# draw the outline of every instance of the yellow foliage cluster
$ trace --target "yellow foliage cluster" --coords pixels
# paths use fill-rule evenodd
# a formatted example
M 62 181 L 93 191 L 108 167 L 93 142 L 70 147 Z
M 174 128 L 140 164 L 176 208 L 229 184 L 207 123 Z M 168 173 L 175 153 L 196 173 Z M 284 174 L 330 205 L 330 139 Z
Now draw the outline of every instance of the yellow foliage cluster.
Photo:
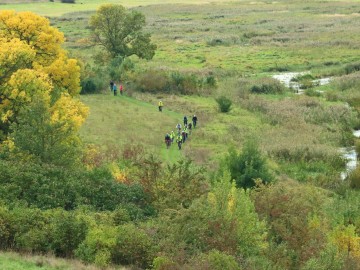
M 341 252 L 346 254 L 358 260 L 360 260 L 360 237 L 357 235 L 355 226 L 351 225 L 347 226 L 341 226 L 337 227 L 331 235 L 331 242 L 335 244 Z
M 110 170 L 113 176 L 116 181 L 122 183 L 126 183 L 128 181 L 126 172 L 124 171 L 126 170 L 122 170 L 114 163 L 113 162 L 110 166 Z
M 49 105 L 53 122 L 60 122 L 67 129 L 76 132 L 84 121 L 87 115 L 88 110 L 80 101 L 75 99 L 80 90 L 80 67 L 75 59 L 69 59 L 66 52 L 61 46 L 64 41 L 64 35 L 50 24 L 47 19 L 30 12 L 19 12 L 4 10 L 0 12 L 0 125 L 10 125 L 16 118 L 21 109 L 29 105 L 32 101 L 41 99 Z M 0 137 L 0 141 L 6 139 Z
M 57 101 L 51 109 L 51 113 L 52 115 L 51 119 L 53 123 L 58 122 L 63 123 L 72 127 L 76 131 L 78 131 L 80 127 L 83 123 L 88 113 L 88 108 L 82 104 L 79 100 L 72 98 L 69 95 L 63 94 Z
M 18 12 L 7 10 L 0 11 L 0 36 L 9 39 L 7 40 L 19 39 L 23 42 L 28 45 L 36 51 L 36 62 L 42 65 L 48 65 L 57 58 L 59 54 L 63 52 L 61 45 L 64 41 L 64 34 L 57 30 L 57 29 L 50 26 L 50 22 L 45 18 L 37 15 L 31 12 Z

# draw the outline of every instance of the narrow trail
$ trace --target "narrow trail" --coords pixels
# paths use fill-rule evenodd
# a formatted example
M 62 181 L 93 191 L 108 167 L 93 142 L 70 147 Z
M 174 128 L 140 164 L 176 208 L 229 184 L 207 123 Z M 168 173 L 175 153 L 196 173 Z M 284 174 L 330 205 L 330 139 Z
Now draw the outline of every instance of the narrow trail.
M 158 118 L 160 124 L 163 119 L 163 115 L 174 119 L 174 122 L 172 126 L 167 125 L 161 126 L 161 130 L 163 134 L 162 137 L 158 138 L 159 142 L 160 152 L 160 156 L 166 161 L 172 163 L 176 162 L 184 156 L 183 152 L 186 148 L 191 142 L 190 138 L 194 135 L 194 130 L 192 130 L 192 135 L 189 135 L 189 137 L 185 143 L 184 142 L 180 151 L 174 138 L 174 141 L 169 148 L 167 148 L 164 140 L 165 134 L 174 131 L 177 135 L 176 126 L 179 122 L 183 127 L 183 118 L 184 114 L 177 112 L 167 108 L 167 107 L 163 108 L 162 112 L 158 112 L 158 106 L 149 102 L 142 101 L 125 95 L 119 95 L 114 98 L 116 98 L 126 102 L 133 104 L 137 106 L 141 106 L 149 109 L 153 112 L 152 115 Z M 190 116 L 188 116 L 188 123 L 192 122 Z

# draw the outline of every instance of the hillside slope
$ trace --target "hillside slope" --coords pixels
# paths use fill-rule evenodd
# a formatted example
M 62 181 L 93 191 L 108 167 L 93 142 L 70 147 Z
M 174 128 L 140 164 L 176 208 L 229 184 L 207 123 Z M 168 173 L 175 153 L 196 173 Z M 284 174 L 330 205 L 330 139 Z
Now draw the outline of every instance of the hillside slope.
M 84 142 L 96 144 L 104 148 L 118 148 L 122 149 L 127 145 L 142 145 L 151 152 L 155 154 L 160 154 L 166 161 L 173 161 L 178 159 L 181 155 L 176 146 L 172 145 L 171 149 L 166 149 L 164 142 L 164 137 L 167 132 L 174 130 L 177 123 L 181 121 L 182 115 L 176 112 L 168 110 L 165 105 L 164 112 L 159 112 L 156 104 L 139 101 L 133 98 L 125 96 L 115 96 L 109 95 L 90 95 L 82 96 L 81 99 L 86 105 L 90 107 L 90 113 L 81 131 Z

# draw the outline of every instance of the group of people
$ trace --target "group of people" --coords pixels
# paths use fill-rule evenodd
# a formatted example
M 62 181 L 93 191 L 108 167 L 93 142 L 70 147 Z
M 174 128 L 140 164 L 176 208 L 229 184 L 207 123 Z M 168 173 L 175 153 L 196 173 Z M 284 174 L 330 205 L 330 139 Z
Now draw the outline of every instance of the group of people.
M 165 137 L 165 143 L 167 148 L 169 148 L 174 141 L 177 143 L 179 151 L 180 149 L 181 151 L 182 144 L 187 140 L 189 135 L 191 135 L 193 127 L 194 128 L 196 128 L 197 123 L 197 119 L 198 120 L 196 115 L 195 114 L 192 118 L 192 122 L 188 123 L 188 119 L 187 116 L 184 116 L 183 121 L 183 127 L 179 122 L 176 126 L 176 128 L 177 132 L 171 131 L 172 132 L 166 134 Z
M 116 83 L 114 81 L 110 81 L 110 90 L 113 92 L 114 96 L 117 96 L 117 91 L 118 89 Z M 119 86 L 120 94 L 123 95 L 123 86 L 121 83 Z

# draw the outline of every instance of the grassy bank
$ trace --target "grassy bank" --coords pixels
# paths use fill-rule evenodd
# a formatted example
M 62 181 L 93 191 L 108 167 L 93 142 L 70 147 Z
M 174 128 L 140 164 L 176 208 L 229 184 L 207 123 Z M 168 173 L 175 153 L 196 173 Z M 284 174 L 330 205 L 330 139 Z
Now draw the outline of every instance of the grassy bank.
M 65 270 L 97 270 L 100 268 L 93 266 L 85 265 L 79 261 L 71 260 L 67 260 L 51 257 L 53 256 L 42 256 L 24 255 L 20 255 L 15 253 L 7 252 L 2 252 L 0 255 L 0 268 L 3 270 Z M 125 270 L 128 268 L 120 267 L 115 268 L 105 268 L 110 270 L 114 270 L 116 269 L 121 270 Z

